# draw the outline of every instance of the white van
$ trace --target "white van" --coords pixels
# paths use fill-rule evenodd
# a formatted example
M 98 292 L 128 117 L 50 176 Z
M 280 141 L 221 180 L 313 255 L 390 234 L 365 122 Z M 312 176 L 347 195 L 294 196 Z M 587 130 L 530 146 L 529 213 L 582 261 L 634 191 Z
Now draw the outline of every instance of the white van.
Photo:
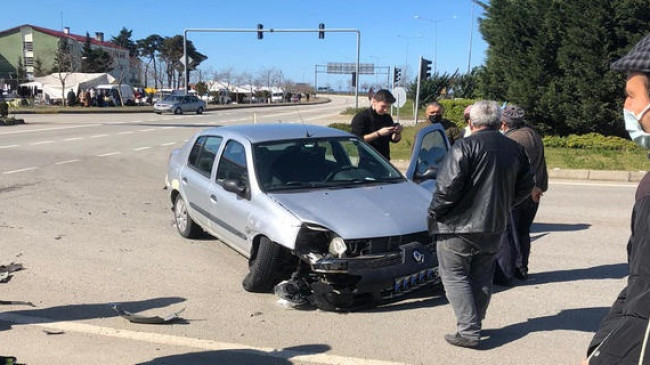
M 131 86 L 127 84 L 120 84 L 122 85 L 114 84 L 104 84 L 96 86 L 97 92 L 104 90 L 110 97 L 114 93 L 113 90 L 114 90 L 120 93 L 123 101 L 125 105 L 135 105 L 135 96 L 133 90 Z M 117 98 L 117 102 L 119 102 L 119 98 Z
M 283 102 L 284 100 L 284 93 L 282 92 L 273 92 L 271 96 L 271 101 L 274 102 Z

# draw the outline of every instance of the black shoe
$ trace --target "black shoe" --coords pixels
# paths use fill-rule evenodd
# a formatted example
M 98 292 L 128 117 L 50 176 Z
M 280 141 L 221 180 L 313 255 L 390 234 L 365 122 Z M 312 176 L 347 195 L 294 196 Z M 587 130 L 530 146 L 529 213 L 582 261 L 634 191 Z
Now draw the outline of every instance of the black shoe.
M 529 277 L 527 268 L 516 268 L 514 273 L 515 277 L 519 279 L 524 281 L 528 279 Z
M 445 335 L 445 339 L 449 344 L 460 347 L 473 348 L 478 346 L 479 344 L 479 340 L 475 340 L 466 338 L 459 334 L 460 333 L 457 333 L 453 334 L 449 334 Z

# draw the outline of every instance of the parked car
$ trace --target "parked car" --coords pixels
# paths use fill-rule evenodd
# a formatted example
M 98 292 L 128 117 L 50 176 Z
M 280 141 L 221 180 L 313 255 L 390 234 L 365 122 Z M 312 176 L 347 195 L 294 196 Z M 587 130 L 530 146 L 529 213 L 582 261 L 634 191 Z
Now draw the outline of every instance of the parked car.
M 206 105 L 205 101 L 201 100 L 193 95 L 171 95 L 166 97 L 161 101 L 154 103 L 154 112 L 158 114 L 165 112 L 170 112 L 176 114 L 181 114 L 185 112 L 196 112 L 196 114 L 202 114 L 205 109 Z
M 264 293 L 275 287 L 277 293 L 291 293 L 290 298 L 296 304 L 310 303 L 324 310 L 344 310 L 400 296 L 438 281 L 435 247 L 427 231 L 426 218 L 440 156 L 428 152 L 433 148 L 446 152 L 449 146 L 443 128 L 434 125 L 426 127 L 418 133 L 408 179 L 375 150 L 361 139 L 344 131 L 320 126 L 282 123 L 228 126 L 200 131 L 181 148 L 171 152 L 165 182 L 170 195 L 175 225 L 181 237 L 195 238 L 207 231 L 248 259 L 249 272 L 243 281 L 244 290 Z M 428 182 L 428 190 L 413 181 Z

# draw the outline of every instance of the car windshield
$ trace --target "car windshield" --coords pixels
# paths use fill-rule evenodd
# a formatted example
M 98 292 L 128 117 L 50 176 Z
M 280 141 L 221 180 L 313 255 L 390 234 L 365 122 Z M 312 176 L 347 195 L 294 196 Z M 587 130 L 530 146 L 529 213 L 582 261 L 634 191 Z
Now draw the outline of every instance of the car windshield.
M 311 138 L 266 142 L 254 144 L 253 149 L 257 179 L 262 190 L 266 192 L 273 192 L 320 188 L 326 189 L 335 188 L 346 188 L 362 185 L 395 183 L 405 181 L 404 176 L 371 147 L 357 138 L 343 137 L 319 138 Z

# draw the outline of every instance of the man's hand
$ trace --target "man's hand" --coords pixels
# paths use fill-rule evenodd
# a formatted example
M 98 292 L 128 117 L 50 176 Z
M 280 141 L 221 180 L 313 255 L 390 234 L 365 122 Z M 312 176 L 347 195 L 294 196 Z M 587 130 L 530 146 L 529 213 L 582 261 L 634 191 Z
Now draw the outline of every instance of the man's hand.
M 540 200 L 543 195 L 543 192 L 539 187 L 535 186 L 532 191 L 531 194 L 531 198 L 535 203 L 539 203 Z
M 587 359 L 583 359 L 580 364 L 581 365 L 587 365 L 589 364 L 589 360 Z
M 384 127 L 376 131 L 379 135 L 380 136 L 388 136 L 392 134 L 395 130 L 395 126 L 387 126 L 389 127 Z

